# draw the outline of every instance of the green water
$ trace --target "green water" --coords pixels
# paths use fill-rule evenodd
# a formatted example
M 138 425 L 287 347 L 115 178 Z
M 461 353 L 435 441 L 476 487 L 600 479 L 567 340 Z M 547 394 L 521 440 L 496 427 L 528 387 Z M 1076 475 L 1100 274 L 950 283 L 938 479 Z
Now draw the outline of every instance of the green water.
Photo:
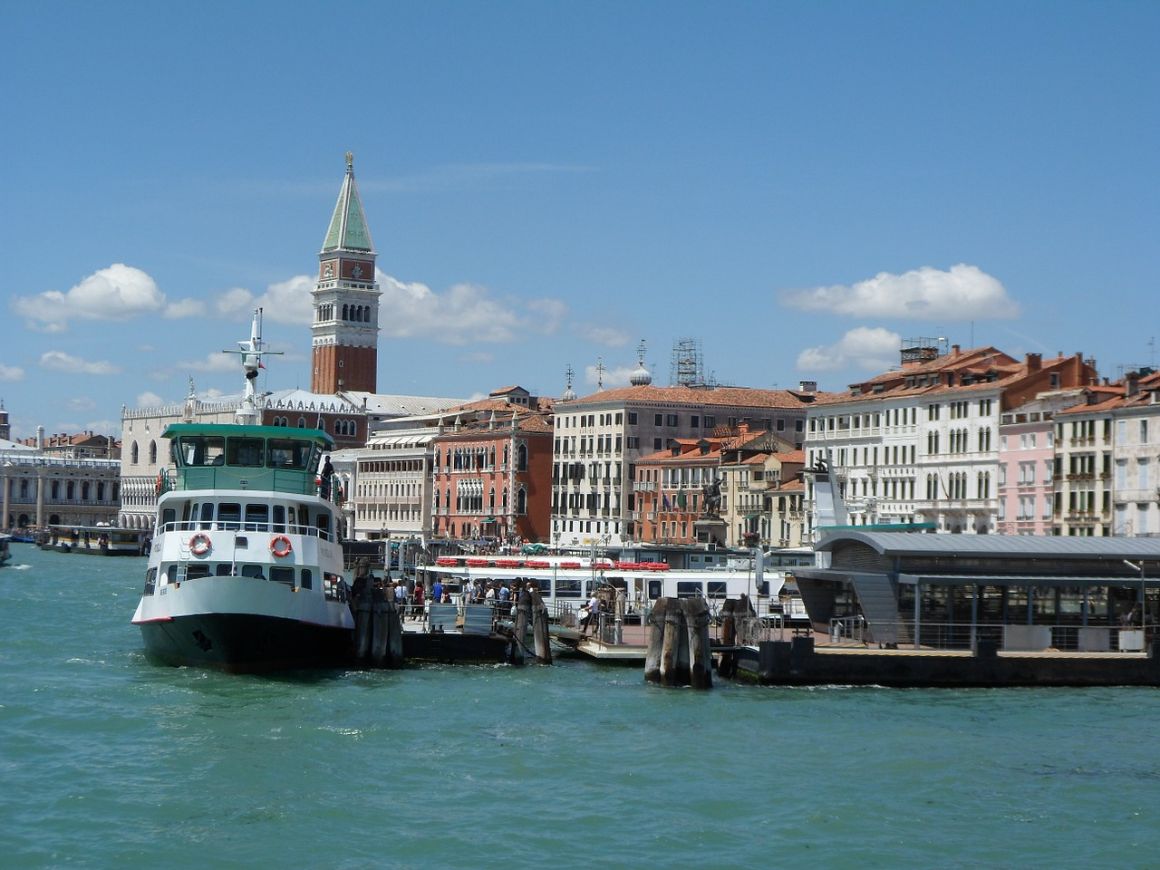
M 1160 693 L 1152 689 L 1004 690 L 768 689 L 719 683 L 711 692 L 645 686 L 640 670 L 563 660 L 551 667 L 419 667 L 397 672 L 346 671 L 260 678 L 154 666 L 143 658 L 139 633 L 129 622 L 142 581 L 143 561 L 40 552 L 29 545 L 14 545 L 13 564 L 0 570 L 0 862 L 5 866 L 573 867 L 939 866 L 1127 867 L 1160 865 L 1160 762 L 1151 742 L 1160 718 Z

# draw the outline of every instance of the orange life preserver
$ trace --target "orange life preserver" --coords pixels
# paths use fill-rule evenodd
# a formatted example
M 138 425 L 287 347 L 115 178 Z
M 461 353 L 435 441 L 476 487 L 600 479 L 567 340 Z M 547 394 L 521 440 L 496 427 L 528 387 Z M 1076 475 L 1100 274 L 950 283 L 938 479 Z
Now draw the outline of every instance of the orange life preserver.
M 284 535 L 278 535 L 271 539 L 270 545 L 270 550 L 273 555 L 280 558 L 289 555 L 292 551 L 292 545 L 290 539 Z
M 190 538 L 189 547 L 192 554 L 196 556 L 201 556 L 209 553 L 212 548 L 212 542 L 208 535 L 201 533 L 197 533 Z
M 161 495 L 163 488 L 163 476 L 161 471 L 159 471 L 155 480 L 155 495 Z

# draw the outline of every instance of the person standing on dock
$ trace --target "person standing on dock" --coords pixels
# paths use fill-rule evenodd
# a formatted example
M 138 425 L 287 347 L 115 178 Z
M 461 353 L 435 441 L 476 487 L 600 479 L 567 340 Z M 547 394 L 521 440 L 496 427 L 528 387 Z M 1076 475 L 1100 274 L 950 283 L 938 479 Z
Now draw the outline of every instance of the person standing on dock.
M 437 578 L 433 584 L 431 601 L 434 603 L 441 603 L 443 594 L 443 585 L 440 579 Z

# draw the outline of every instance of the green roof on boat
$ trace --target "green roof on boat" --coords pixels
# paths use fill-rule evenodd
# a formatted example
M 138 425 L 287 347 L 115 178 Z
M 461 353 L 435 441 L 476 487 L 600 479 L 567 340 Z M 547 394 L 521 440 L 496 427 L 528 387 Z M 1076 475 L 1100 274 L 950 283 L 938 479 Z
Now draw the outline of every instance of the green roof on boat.
M 244 425 L 225 423 L 172 423 L 163 432 L 161 437 L 170 438 L 185 435 L 203 435 L 229 437 L 256 437 L 301 440 L 320 441 L 329 449 L 333 449 L 334 442 L 331 435 L 321 429 L 305 429 L 276 426 L 254 425 Z

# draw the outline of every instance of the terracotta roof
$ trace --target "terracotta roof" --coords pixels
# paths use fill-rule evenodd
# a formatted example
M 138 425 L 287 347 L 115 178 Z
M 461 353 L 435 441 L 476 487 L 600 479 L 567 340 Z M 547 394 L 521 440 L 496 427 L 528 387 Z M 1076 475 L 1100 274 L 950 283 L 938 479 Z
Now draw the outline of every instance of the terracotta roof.
M 848 391 L 820 395 L 816 404 L 828 406 L 898 397 L 933 396 L 1000 390 L 1040 371 L 1049 371 L 1072 361 L 1075 357 L 1058 356 L 1047 360 L 1038 360 L 1034 369 L 1026 360 L 1018 361 L 990 346 L 982 348 L 943 355 L 929 362 L 904 366 L 852 385 Z M 947 384 L 947 374 L 953 375 L 953 384 Z M 971 379 L 971 383 L 963 384 L 963 378 Z
M 790 452 L 775 454 L 775 458 L 784 463 L 805 463 L 805 452 L 800 450 Z
M 663 404 L 784 409 L 789 410 L 805 409 L 818 394 L 807 394 L 784 390 L 768 390 L 740 387 L 699 387 L 641 385 L 616 388 L 599 392 L 568 402 L 557 402 L 558 409 L 564 413 L 574 408 L 599 404 L 638 404 L 659 405 Z

